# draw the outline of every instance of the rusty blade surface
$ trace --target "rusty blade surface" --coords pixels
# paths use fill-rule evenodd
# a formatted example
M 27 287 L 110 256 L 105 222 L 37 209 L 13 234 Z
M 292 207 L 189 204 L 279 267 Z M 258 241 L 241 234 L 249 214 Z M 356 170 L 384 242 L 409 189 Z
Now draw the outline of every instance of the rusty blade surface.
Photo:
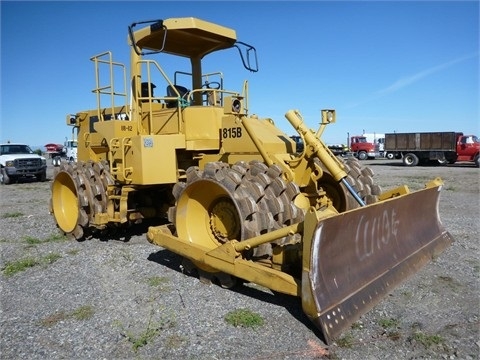
M 310 251 L 310 267 L 308 274 L 304 273 L 302 287 L 309 286 L 316 308 L 316 314 L 306 314 L 323 333 L 327 344 L 336 337 L 389 293 L 452 243 L 453 239 L 440 222 L 438 210 L 440 187 L 434 187 L 341 214 L 327 219 L 319 223 L 314 234 Z

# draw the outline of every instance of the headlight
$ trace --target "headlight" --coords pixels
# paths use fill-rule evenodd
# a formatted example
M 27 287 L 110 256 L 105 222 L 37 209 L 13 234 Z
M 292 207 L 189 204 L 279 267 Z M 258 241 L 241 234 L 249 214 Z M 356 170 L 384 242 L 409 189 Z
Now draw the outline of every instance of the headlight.
M 46 165 L 46 159 L 44 158 L 42 158 L 42 165 Z
M 13 167 L 14 165 L 14 161 L 6 161 L 5 166 L 8 167 Z
M 336 119 L 335 110 L 323 110 L 321 111 L 322 115 L 322 124 L 335 123 L 336 121 Z

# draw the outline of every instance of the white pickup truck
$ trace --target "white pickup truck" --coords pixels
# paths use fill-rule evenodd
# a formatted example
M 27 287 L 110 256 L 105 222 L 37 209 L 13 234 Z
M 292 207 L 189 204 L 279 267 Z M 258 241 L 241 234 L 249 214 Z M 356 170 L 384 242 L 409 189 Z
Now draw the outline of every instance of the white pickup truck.
M 34 177 L 39 181 L 45 181 L 47 167 L 45 158 L 34 153 L 28 145 L 17 143 L 8 143 L 4 144 L 0 144 L 0 184 L 9 184 L 18 180 L 19 178 Z

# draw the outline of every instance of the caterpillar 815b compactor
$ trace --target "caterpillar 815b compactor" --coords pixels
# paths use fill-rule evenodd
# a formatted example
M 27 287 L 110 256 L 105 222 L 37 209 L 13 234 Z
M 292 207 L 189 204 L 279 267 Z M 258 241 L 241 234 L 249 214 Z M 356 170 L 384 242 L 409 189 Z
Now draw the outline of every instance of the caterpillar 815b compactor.
M 110 235 L 111 231 L 149 219 L 159 220 L 148 229 L 147 240 L 182 256 L 188 269 L 225 287 L 230 287 L 238 280 L 260 284 L 274 291 L 301 297 L 303 311 L 321 331 L 327 344 L 387 294 L 450 244 L 452 239 L 439 220 L 438 207 L 442 179 L 434 179 L 422 190 L 410 192 L 406 185 L 383 193 L 373 181 L 370 168 L 361 168 L 356 159 L 343 160 L 334 156 L 320 139 L 326 125 L 335 122 L 335 110 L 322 110 L 318 132 L 307 128 L 298 110 L 288 110 L 285 116 L 306 145 L 301 153 L 296 151 L 296 143 L 276 126 L 272 119 L 249 114 L 247 81 L 240 85 L 240 91 L 225 89 L 223 72 L 202 72 L 202 63 L 207 55 L 230 48 L 238 48 L 243 67 L 255 73 L 258 69 L 256 51 L 253 46 L 237 41 L 235 30 L 195 18 L 174 18 L 134 23 L 128 27 L 131 65 L 128 76 L 124 65 L 113 60 L 110 51 L 91 57 L 95 67 L 97 108 L 66 116 L 67 124 L 75 127 L 78 134 L 78 163 L 63 163 L 57 170 L 52 184 L 51 211 L 60 230 L 79 240 Z M 187 65 L 169 75 L 167 69 Z M 163 67 L 154 57 L 165 60 Z

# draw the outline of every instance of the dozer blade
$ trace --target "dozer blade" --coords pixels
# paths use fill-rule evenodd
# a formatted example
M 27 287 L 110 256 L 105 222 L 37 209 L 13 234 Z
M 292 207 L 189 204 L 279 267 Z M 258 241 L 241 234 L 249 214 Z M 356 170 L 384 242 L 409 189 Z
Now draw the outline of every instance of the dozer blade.
M 346 212 L 320 221 L 311 235 L 311 243 L 304 251 L 302 282 L 302 307 L 307 316 L 322 331 L 327 344 L 335 338 L 389 293 L 452 243 L 453 239 L 440 222 L 438 209 L 440 185 Z

